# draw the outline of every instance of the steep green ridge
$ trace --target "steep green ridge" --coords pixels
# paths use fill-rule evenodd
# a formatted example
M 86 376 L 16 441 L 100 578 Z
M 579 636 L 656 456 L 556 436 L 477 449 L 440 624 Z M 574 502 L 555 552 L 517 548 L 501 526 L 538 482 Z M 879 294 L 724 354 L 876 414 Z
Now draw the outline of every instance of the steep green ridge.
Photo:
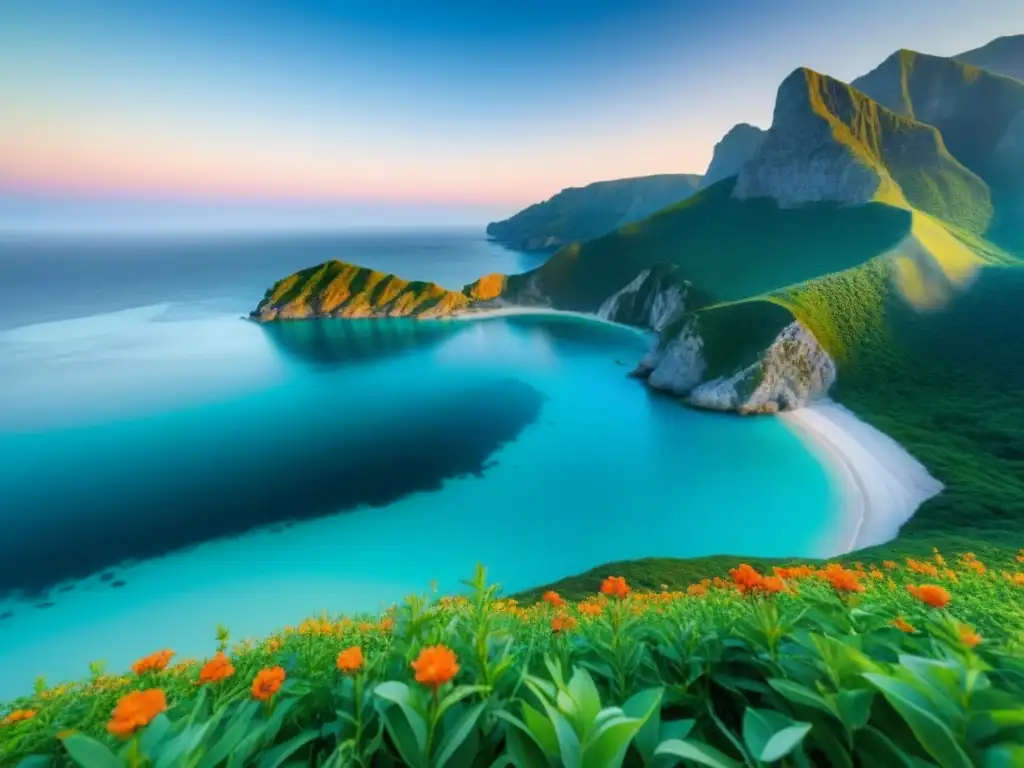
M 642 219 L 659 210 L 689 197 L 694 191 L 702 177 L 695 174 L 666 174 L 598 182 L 579 188 L 566 188 L 546 201 L 532 205 L 506 220 L 490 223 L 487 228 L 488 235 L 514 248 L 525 250 L 552 250 L 571 242 L 593 239 L 624 225 Z
M 468 306 L 469 300 L 463 293 L 448 290 L 434 283 L 418 281 L 407 281 L 392 275 L 338 261 L 330 261 L 295 273 L 275 283 L 252 313 L 251 318 L 260 322 L 319 317 L 403 317 L 407 316 L 434 317 L 448 315 Z
M 989 185 L 997 215 L 991 226 L 980 230 L 969 227 L 1011 247 L 1018 247 L 1024 242 L 1017 233 L 1024 220 L 1024 205 L 1021 198 L 1020 179 L 1024 171 L 1024 82 L 995 74 L 957 60 L 902 50 L 895 53 L 873 71 L 855 80 L 853 85 L 894 112 L 934 126 L 940 131 L 948 149 L 958 160 L 977 174 Z
M 953 58 L 998 74 L 1024 80 L 1024 34 L 1020 35 L 1004 36 L 994 40 L 982 47 L 955 55 Z
M 862 263 L 895 244 L 910 230 L 910 214 L 878 203 L 847 209 L 835 203 L 823 203 L 801 208 L 781 209 L 770 199 L 737 200 L 730 197 L 736 177 L 719 182 L 686 201 L 600 239 L 562 249 L 537 270 L 509 278 L 506 296 L 516 302 L 532 291 L 546 295 L 555 306 L 581 311 L 595 311 L 604 299 L 628 283 L 641 270 L 663 261 L 679 265 L 685 278 L 717 300 L 741 299 Z

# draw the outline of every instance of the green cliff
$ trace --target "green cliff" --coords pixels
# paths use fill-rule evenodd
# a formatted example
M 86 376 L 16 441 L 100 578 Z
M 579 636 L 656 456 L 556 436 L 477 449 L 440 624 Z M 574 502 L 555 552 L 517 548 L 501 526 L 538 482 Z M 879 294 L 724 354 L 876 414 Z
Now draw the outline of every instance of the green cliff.
M 487 234 L 510 247 L 526 251 L 552 250 L 571 242 L 588 240 L 602 235 L 624 225 L 644 218 L 665 207 L 681 201 L 693 193 L 702 177 L 694 174 L 667 174 L 598 182 L 579 188 L 566 188 L 546 201 L 532 205 L 508 219 L 488 224 Z

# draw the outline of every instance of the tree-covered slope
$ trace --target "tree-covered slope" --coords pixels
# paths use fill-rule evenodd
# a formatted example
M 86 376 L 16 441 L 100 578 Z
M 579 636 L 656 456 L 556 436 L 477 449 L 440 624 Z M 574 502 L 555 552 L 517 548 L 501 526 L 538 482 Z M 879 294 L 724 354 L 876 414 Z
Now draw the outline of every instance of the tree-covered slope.
M 958 54 L 953 58 L 998 74 L 1024 80 L 1024 34 L 1000 37 L 981 47 Z
M 701 177 L 695 174 L 666 174 L 598 182 L 579 188 L 566 188 L 546 201 L 532 205 L 506 220 L 490 223 L 487 228 L 488 235 L 511 247 L 524 250 L 553 250 L 567 243 L 595 238 L 626 224 L 642 219 L 663 208 L 678 202 L 692 195 Z

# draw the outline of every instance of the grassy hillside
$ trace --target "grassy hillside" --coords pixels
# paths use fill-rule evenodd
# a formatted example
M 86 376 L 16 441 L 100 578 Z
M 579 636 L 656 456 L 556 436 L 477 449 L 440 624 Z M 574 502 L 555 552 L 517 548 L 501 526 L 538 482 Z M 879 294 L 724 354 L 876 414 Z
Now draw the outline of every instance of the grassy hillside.
M 596 238 L 628 223 L 642 219 L 665 207 L 676 203 L 692 195 L 702 177 L 694 174 L 667 174 L 598 182 L 579 188 L 567 188 L 546 201 L 532 205 L 508 219 L 488 224 L 487 233 L 494 238 L 515 248 L 526 250 L 551 250 L 568 243 Z
M 511 296 L 529 280 L 559 307 L 594 312 L 603 300 L 633 279 L 640 270 L 663 261 L 682 266 L 686 279 L 720 301 L 743 298 L 862 263 L 898 242 L 910 228 L 909 213 L 881 204 L 848 209 L 831 203 L 784 210 L 768 199 L 740 201 L 730 197 L 735 177 L 718 183 L 679 204 L 607 236 L 583 244 L 566 247 L 536 271 L 508 279 Z
M 446 289 L 434 283 L 407 280 L 388 274 L 338 261 L 329 262 L 297 272 L 275 283 L 252 313 L 252 318 L 260 322 L 330 316 L 355 318 L 368 317 L 442 316 L 468 306 L 469 300 L 463 293 Z

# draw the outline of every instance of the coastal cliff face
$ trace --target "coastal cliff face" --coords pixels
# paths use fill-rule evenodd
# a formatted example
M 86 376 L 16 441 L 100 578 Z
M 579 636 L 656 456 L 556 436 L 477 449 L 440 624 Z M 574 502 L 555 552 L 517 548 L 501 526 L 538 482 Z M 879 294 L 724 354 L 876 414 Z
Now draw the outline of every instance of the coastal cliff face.
M 825 396 L 837 377 L 835 363 L 807 328 L 795 321 L 783 327 L 767 346 L 753 352 L 753 363 L 736 362 L 728 373 L 710 376 L 709 356 L 720 356 L 723 350 L 714 349 L 702 333 L 700 313 L 687 318 L 678 332 L 668 338 L 663 337 L 641 361 L 633 375 L 645 379 L 650 387 L 680 396 L 690 405 L 704 409 L 750 413 L 771 413 L 797 409 Z
M 392 275 L 338 261 L 330 261 L 315 267 L 297 272 L 275 283 L 249 317 L 259 322 L 295 319 L 325 318 L 414 317 L 444 317 L 466 309 L 472 300 L 463 293 L 448 290 L 434 283 L 404 280 Z
M 642 219 L 661 209 L 679 202 L 692 195 L 701 177 L 695 174 L 665 174 L 598 182 L 579 188 L 567 188 L 545 201 L 528 207 L 505 220 L 489 223 L 486 234 L 511 247 L 527 251 L 554 250 L 568 243 L 593 239 L 625 225 Z
M 687 301 L 691 286 L 689 282 L 682 280 L 675 265 L 661 264 L 640 272 L 634 280 L 604 301 L 596 313 L 598 317 L 614 322 L 643 327 L 659 332 L 686 311 Z
M 765 130 L 746 123 L 742 123 L 735 126 L 715 145 L 711 162 L 697 188 L 698 191 L 728 177 L 737 175 L 744 164 L 757 152 L 767 133 Z

